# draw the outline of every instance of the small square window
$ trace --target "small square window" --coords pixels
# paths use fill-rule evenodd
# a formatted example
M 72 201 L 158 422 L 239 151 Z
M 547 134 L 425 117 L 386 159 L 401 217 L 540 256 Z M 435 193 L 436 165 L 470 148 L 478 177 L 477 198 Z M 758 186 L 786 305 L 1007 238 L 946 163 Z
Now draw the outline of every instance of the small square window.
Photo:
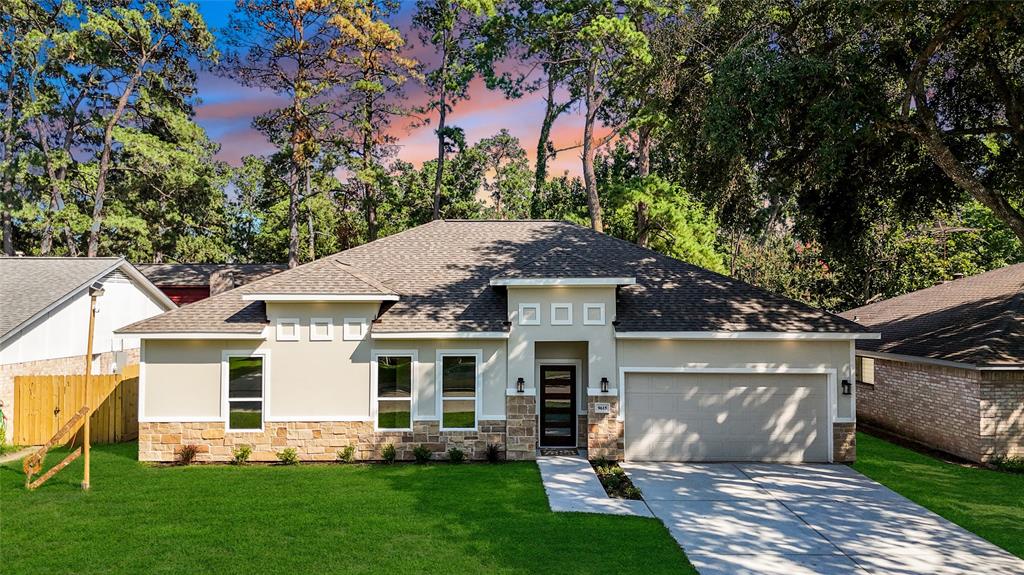
M 299 320 L 296 318 L 280 318 L 277 320 L 276 331 L 276 337 L 277 341 L 299 341 Z
M 310 323 L 310 341 L 333 341 L 333 318 L 311 318 Z
M 583 305 L 583 321 L 584 325 L 605 325 L 605 304 L 601 303 L 587 303 Z
M 540 325 L 540 304 L 533 303 L 531 304 L 521 303 L 519 306 L 519 325 Z
M 572 325 L 572 303 L 555 303 L 551 305 L 551 325 Z
M 355 341 L 364 339 L 367 330 L 366 327 L 367 322 L 366 318 L 344 318 L 343 339 L 347 341 Z

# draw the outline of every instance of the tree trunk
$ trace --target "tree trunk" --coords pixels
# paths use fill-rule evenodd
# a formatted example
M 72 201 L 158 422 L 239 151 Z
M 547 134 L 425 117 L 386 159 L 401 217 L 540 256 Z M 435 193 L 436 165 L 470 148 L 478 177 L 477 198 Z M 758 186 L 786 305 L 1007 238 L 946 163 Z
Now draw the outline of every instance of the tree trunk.
M 315 243 L 315 236 L 314 219 L 312 211 L 308 209 L 307 214 L 308 241 L 310 261 L 314 261 L 316 258 Z
M 5 255 L 10 256 L 14 256 L 13 237 L 13 231 L 12 216 L 10 211 L 5 209 L 2 213 L 2 219 L 3 241 L 3 250 Z
M 288 268 L 294 268 L 299 265 L 298 258 L 299 237 L 298 236 L 298 201 L 301 172 L 296 172 L 293 179 L 290 189 L 288 211 Z
M 643 126 L 638 130 L 637 151 L 637 164 L 639 177 L 643 179 L 649 176 L 650 168 L 651 127 Z M 642 200 L 637 202 L 636 209 L 636 244 L 642 247 L 647 247 L 649 243 L 650 233 L 649 208 L 647 203 Z
M 364 177 L 368 178 L 363 182 L 364 192 L 364 210 L 367 227 L 367 233 L 368 241 L 376 240 L 378 235 L 375 196 L 372 182 L 368 180 L 372 161 L 373 146 L 372 135 L 372 107 L 371 96 L 367 95 L 364 102 L 364 123 L 362 143 L 363 165 Z
M 557 106 L 555 101 L 556 83 L 549 74 L 547 80 L 547 96 L 545 102 L 545 111 L 537 145 L 537 151 L 535 171 L 534 194 L 540 194 L 546 181 L 547 171 L 548 148 L 551 130 L 556 117 Z
M 445 143 L 446 111 L 446 99 L 447 95 L 446 84 L 448 49 L 448 31 L 442 31 L 442 49 L 441 56 L 442 60 L 440 73 L 439 112 L 439 120 L 437 133 L 438 141 L 438 152 L 434 183 L 432 220 L 440 219 L 441 195 L 443 172 L 446 154 Z
M 596 185 L 596 177 L 594 168 L 595 156 L 593 137 L 594 126 L 600 104 L 599 97 L 596 91 L 596 59 L 588 65 L 585 89 L 586 114 L 585 119 L 582 156 L 584 181 L 592 229 L 599 232 L 603 232 L 602 213 Z

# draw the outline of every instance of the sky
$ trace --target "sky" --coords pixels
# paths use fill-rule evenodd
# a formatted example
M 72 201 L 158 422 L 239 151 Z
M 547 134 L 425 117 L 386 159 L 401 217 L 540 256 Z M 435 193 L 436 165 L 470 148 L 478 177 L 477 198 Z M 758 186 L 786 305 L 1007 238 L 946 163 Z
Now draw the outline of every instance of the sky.
M 201 103 L 196 107 L 196 118 L 212 139 L 222 145 L 217 158 L 237 166 L 245 155 L 271 153 L 275 148 L 251 126 L 252 117 L 287 103 L 286 96 L 243 86 L 230 79 L 217 76 L 205 70 L 199 73 L 198 86 Z M 459 102 L 448 117 L 449 124 L 463 128 L 469 143 L 497 134 L 504 127 L 519 140 L 533 162 L 545 103 L 540 94 L 529 94 L 518 100 L 509 101 L 499 92 L 488 90 L 478 78 L 471 85 L 468 100 Z M 390 129 L 400 147 L 397 157 L 417 165 L 436 156 L 436 113 L 432 124 L 424 126 L 395 125 Z M 580 110 L 574 108 L 556 121 L 551 136 L 556 149 L 575 145 L 581 141 L 583 120 Z M 201 0 L 197 3 L 208 25 L 215 30 L 226 25 L 228 15 L 234 8 L 234 0 Z M 415 45 L 419 42 L 409 24 L 414 3 L 410 0 L 404 0 L 401 10 L 395 15 L 393 24 L 403 31 L 413 53 L 423 53 L 424 47 Z M 567 172 L 571 175 L 581 174 L 579 149 L 560 153 L 549 165 L 549 174 L 553 176 Z M 422 87 L 414 83 L 407 89 L 408 103 L 424 102 Z

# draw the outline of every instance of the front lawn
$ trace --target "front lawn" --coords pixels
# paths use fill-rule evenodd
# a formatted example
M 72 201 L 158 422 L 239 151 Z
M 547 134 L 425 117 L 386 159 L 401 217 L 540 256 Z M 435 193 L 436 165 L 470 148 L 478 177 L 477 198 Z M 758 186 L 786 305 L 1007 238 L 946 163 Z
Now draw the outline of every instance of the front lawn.
M 529 463 L 453 465 L 349 465 L 152 467 L 136 462 L 136 444 L 94 447 L 91 492 L 80 492 L 81 458 L 33 494 L 24 490 L 20 461 L 0 466 L 0 563 L 3 573 L 389 573 L 695 573 L 665 528 L 654 519 L 549 512 L 536 465 Z M 46 465 L 54 464 L 64 454 L 52 453 Z
M 860 432 L 857 437 L 857 460 L 855 469 L 925 507 L 1024 559 L 1024 476 L 947 463 Z

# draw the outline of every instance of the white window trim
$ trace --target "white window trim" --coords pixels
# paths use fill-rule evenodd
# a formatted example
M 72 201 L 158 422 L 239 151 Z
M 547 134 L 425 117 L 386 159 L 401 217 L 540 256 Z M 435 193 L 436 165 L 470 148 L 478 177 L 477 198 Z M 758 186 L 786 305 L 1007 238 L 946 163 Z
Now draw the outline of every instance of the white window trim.
M 444 349 L 436 351 L 435 368 L 435 381 L 436 411 L 440 426 L 440 431 L 477 431 L 481 417 L 481 396 L 483 361 L 483 349 Z M 443 404 L 445 398 L 443 394 L 443 358 L 447 356 L 474 356 L 476 361 L 476 382 L 473 400 L 474 406 L 474 428 L 452 428 L 444 427 Z M 468 398 L 458 397 L 449 399 L 468 401 Z
M 518 324 L 528 326 L 537 325 L 541 325 L 541 307 L 539 303 L 520 303 L 518 307 Z M 525 319 L 525 310 L 532 309 L 535 311 L 535 319 L 529 321 Z
M 334 337 L 334 323 L 333 318 L 327 317 L 314 317 L 310 319 L 309 334 L 309 341 L 333 341 Z M 326 335 L 317 335 L 316 328 L 322 325 L 326 325 L 327 329 Z
M 583 303 L 583 325 L 606 325 L 605 304 L 603 303 Z M 597 308 L 600 312 L 600 320 L 589 320 L 589 311 Z
M 221 407 L 221 419 L 224 424 L 226 432 L 235 433 L 263 433 L 268 419 L 270 404 L 270 350 L 226 350 L 222 351 L 221 368 L 221 390 L 222 394 Z M 263 390 L 261 398 L 239 398 L 239 401 L 260 401 L 262 408 L 260 429 L 231 429 L 230 424 L 229 361 L 233 357 L 262 357 L 262 376 Z
M 343 321 L 343 341 L 359 341 L 365 338 L 367 331 L 367 318 L 358 318 L 346 317 Z M 356 325 L 359 325 L 359 334 L 357 337 L 349 332 L 350 327 Z
M 300 340 L 300 320 L 297 318 L 278 318 L 276 321 L 276 341 L 289 341 L 291 342 Z M 295 331 L 294 336 L 285 335 L 282 328 L 287 325 L 294 325 Z
M 573 325 L 573 303 L 552 303 L 550 307 L 550 324 L 562 326 L 569 325 Z M 568 320 L 565 321 L 557 319 L 557 310 L 564 309 L 568 311 Z
M 418 383 L 418 350 L 398 350 L 382 349 L 371 351 L 371 392 L 370 415 L 375 431 L 411 431 L 413 423 L 416 420 Z M 382 357 L 411 357 L 410 408 L 410 426 L 406 428 L 378 428 L 378 404 L 381 400 L 378 396 L 378 361 Z M 394 398 L 385 398 L 384 401 L 405 401 L 404 399 Z

